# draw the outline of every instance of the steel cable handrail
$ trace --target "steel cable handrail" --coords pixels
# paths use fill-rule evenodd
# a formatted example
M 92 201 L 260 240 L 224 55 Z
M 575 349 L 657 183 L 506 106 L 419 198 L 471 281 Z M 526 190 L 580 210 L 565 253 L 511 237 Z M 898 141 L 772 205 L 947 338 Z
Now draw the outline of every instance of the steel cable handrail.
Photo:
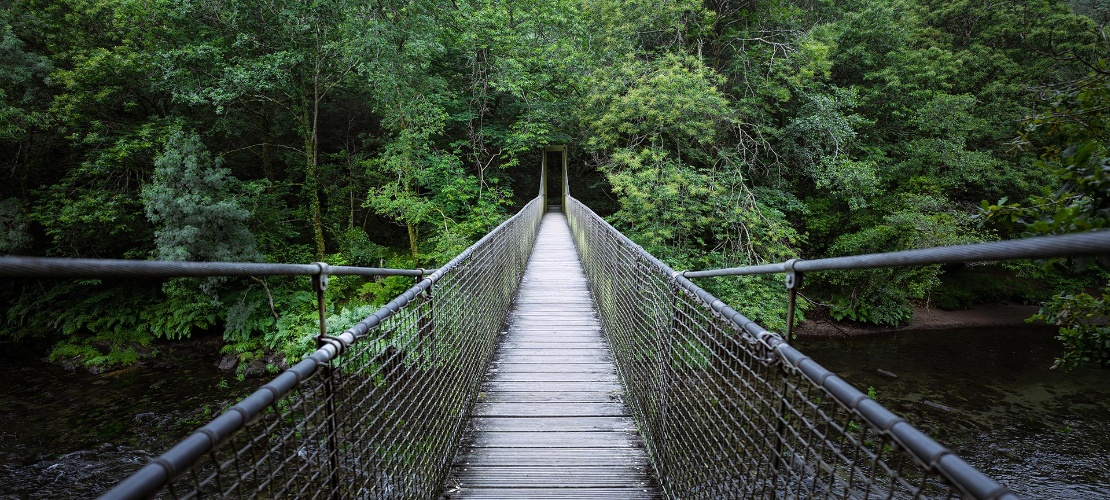
M 19 278 L 156 278 L 211 277 L 276 276 L 314 276 L 322 274 L 333 276 L 398 276 L 421 277 L 434 273 L 436 269 L 403 269 L 345 266 L 330 266 L 322 263 L 306 264 L 253 263 L 245 262 L 196 262 L 141 260 L 64 258 L 9 256 L 0 256 L 0 276 Z
M 1021 259 L 1038 259 L 1062 257 L 1110 256 L 1110 230 L 1100 230 L 1083 233 L 1044 236 L 1013 240 L 939 247 L 808 260 L 798 259 L 781 263 L 681 272 L 687 278 L 785 273 L 790 271 L 807 272 L 866 269 L 905 266 L 913 266 Z

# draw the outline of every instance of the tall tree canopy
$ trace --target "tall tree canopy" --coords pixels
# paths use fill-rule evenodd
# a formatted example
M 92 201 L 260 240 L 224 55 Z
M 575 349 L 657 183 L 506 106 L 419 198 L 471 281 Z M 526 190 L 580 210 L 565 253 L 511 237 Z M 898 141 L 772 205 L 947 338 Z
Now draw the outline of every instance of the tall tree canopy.
M 608 211 L 614 225 L 677 268 L 706 268 L 992 240 L 1030 233 L 1082 231 L 1106 226 L 1106 11 L 1099 2 L 1035 0 L 998 6 L 969 1 L 601 0 L 450 1 L 242 0 L 4 0 L 0 12 L 0 154 L 8 181 L 0 184 L 0 252 L 75 257 L 247 260 L 425 267 L 441 264 L 498 223 L 535 192 L 539 153 L 546 144 L 570 143 L 583 190 L 574 194 Z M 106 281 L 2 285 L 7 335 L 60 338 L 54 354 L 104 366 L 136 359 L 136 344 L 221 329 L 229 352 L 254 363 L 297 355 L 310 346 L 313 298 L 293 279 L 125 284 Z M 993 299 L 1040 301 L 1083 294 L 1106 285 L 1099 263 L 1081 272 L 1010 263 L 981 268 L 933 267 L 820 275 L 810 281 L 811 314 L 886 325 L 907 322 L 913 300 L 958 307 Z M 707 288 L 773 330 L 785 328 L 782 285 L 773 277 L 708 279 Z M 408 285 L 405 281 L 342 278 L 329 289 L 329 315 L 349 319 Z M 1004 276 L 1016 285 L 992 289 L 974 276 Z M 1044 312 L 1054 322 L 1063 308 Z

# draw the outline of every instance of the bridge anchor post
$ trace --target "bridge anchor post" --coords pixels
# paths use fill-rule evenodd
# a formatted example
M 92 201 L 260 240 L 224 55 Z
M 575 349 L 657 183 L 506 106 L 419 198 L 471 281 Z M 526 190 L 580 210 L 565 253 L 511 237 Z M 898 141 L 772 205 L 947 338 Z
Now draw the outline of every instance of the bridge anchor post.
M 799 259 L 790 259 L 783 264 L 786 271 L 785 285 L 788 291 L 787 325 L 784 340 L 789 344 L 793 336 L 793 332 L 795 324 L 795 319 L 796 301 L 798 290 L 802 285 L 804 274 L 795 270 L 794 266 Z
M 338 441 L 335 404 L 334 372 L 330 362 L 322 367 L 323 382 L 325 397 L 325 418 L 327 451 L 329 467 L 328 479 L 330 491 L 329 498 L 339 500 L 340 496 Z M 319 320 L 319 334 L 317 338 L 317 348 L 322 347 L 327 344 L 341 344 L 333 339 L 327 338 L 325 293 L 328 285 L 328 277 L 329 267 L 327 263 L 317 262 L 319 273 L 312 276 L 312 286 L 317 295 L 317 300 Z M 337 352 L 341 345 L 335 345 Z

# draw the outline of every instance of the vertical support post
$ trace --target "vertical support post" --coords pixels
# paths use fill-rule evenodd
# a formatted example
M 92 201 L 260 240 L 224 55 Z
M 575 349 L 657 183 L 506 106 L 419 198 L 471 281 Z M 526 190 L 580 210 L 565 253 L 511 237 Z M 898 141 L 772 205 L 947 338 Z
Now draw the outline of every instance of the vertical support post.
M 785 436 L 788 394 L 791 389 L 787 378 L 784 374 L 782 381 L 780 394 L 775 416 L 776 420 L 773 452 L 775 453 L 775 463 L 772 472 L 771 488 L 776 488 L 781 474 L 788 473 Z M 801 287 L 803 274 L 795 270 L 795 265 L 800 259 L 791 259 L 784 263 L 786 274 L 785 282 L 788 292 L 787 327 L 784 340 L 788 343 L 793 335 L 797 290 Z M 785 370 L 784 366 L 780 369 Z
M 328 272 L 329 268 L 328 264 L 321 262 L 315 263 L 319 270 L 318 274 L 311 276 L 313 290 L 317 293 L 317 300 L 319 320 L 319 333 L 317 339 L 317 347 L 321 347 L 326 343 L 324 340 L 327 334 L 326 323 L 326 311 L 325 294 L 328 284 Z
M 547 152 L 545 147 L 541 153 L 541 170 L 540 179 L 539 196 L 542 197 L 542 205 L 546 211 L 547 197 Z
M 437 349 L 435 341 L 435 325 L 434 306 L 433 285 L 428 286 L 421 298 L 421 309 L 426 309 L 425 313 L 418 316 L 417 321 L 417 341 L 422 351 L 425 353 L 424 360 L 432 365 L 427 368 L 434 368 L 435 360 Z M 423 278 L 424 269 L 419 270 L 423 273 L 415 279 L 418 284 Z
M 564 145 L 562 148 L 562 184 L 561 188 L 562 192 L 561 201 L 561 205 L 562 213 L 566 214 L 567 210 L 567 198 L 569 194 L 568 159 L 569 154 L 568 147 Z
M 340 490 L 338 443 L 335 403 L 334 378 L 334 370 L 330 362 L 322 368 L 325 397 L 325 420 L 328 461 L 330 469 L 328 476 L 330 492 L 329 497 L 336 500 L 341 499 Z M 330 342 L 327 337 L 325 292 L 328 285 L 328 264 L 321 262 L 316 263 L 320 273 L 312 276 L 312 286 L 317 294 L 317 300 L 319 320 L 319 334 L 317 338 L 317 348 L 322 347 Z
M 797 272 L 794 268 L 795 264 L 801 259 L 791 259 L 784 263 L 784 267 L 786 271 L 786 276 L 785 281 L 788 292 L 787 327 L 784 340 L 788 343 L 792 340 L 795 321 L 796 299 L 798 290 L 802 285 L 803 277 L 803 273 Z

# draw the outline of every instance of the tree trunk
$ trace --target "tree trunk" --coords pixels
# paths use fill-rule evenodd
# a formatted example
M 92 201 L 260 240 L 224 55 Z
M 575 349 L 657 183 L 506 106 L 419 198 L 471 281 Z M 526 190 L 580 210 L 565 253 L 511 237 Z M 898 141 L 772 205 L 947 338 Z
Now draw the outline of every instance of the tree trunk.
M 262 139 L 263 143 L 262 150 L 262 165 L 264 174 L 267 180 L 272 182 L 277 180 L 276 174 L 273 170 L 271 143 L 272 139 L 271 135 L 270 106 L 265 104 L 263 113 L 262 124 L 263 128 L 262 133 Z
M 317 172 L 317 150 L 316 117 L 314 112 L 312 117 L 305 116 L 306 130 L 305 144 L 306 160 L 306 170 L 305 189 L 309 197 L 313 231 L 313 238 L 315 246 L 317 260 L 323 260 L 326 250 L 322 224 L 321 205 Z M 306 115 L 310 112 L 306 109 Z
M 418 248 L 418 234 L 416 226 L 410 222 L 405 224 L 408 232 L 410 250 L 413 261 L 413 267 L 419 267 Z

